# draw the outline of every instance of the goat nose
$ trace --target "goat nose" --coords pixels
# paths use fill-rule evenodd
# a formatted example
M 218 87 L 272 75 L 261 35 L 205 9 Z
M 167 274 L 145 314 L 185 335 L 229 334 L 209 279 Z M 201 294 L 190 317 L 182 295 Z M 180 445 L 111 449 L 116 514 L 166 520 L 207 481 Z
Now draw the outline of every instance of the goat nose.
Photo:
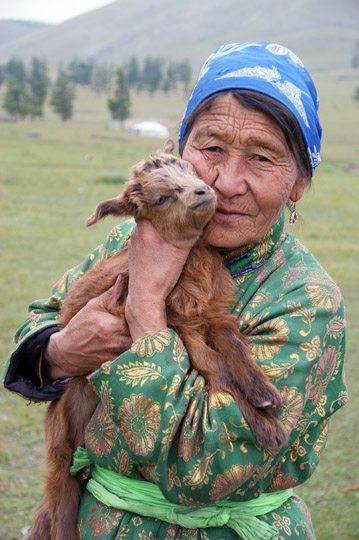
M 204 195 L 208 194 L 210 190 L 209 186 L 205 185 L 203 187 L 199 188 L 196 189 L 195 192 L 196 195 Z

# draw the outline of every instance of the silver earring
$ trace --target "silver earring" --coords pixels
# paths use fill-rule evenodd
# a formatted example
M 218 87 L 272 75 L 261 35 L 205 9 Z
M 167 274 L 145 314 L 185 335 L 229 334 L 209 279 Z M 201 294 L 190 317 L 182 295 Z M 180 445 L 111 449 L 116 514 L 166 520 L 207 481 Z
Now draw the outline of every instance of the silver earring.
M 291 212 L 289 220 L 290 225 L 294 225 L 297 219 L 296 206 L 296 202 L 291 202 L 290 207 Z

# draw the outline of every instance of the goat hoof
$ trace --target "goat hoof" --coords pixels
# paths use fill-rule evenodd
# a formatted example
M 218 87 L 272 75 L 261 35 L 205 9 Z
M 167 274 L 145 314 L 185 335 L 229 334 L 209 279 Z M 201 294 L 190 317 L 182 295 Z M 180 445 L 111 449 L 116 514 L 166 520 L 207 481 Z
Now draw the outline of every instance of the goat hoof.
M 264 408 L 269 408 L 273 407 L 273 403 L 270 401 L 263 401 L 265 402 L 258 403 L 257 408 L 261 408 L 266 409 Z
M 280 394 L 276 387 L 268 381 L 262 382 L 264 383 L 253 385 L 246 385 L 242 390 L 248 401 L 255 407 L 261 409 L 277 409 L 281 407 L 282 403 L 282 399 Z
M 260 421 L 255 424 L 257 425 L 250 426 L 253 434 L 259 445 L 270 450 L 275 450 L 287 443 L 288 439 L 288 435 L 282 424 L 274 414 L 275 413 L 267 414 L 270 411 L 262 411 L 262 417 Z

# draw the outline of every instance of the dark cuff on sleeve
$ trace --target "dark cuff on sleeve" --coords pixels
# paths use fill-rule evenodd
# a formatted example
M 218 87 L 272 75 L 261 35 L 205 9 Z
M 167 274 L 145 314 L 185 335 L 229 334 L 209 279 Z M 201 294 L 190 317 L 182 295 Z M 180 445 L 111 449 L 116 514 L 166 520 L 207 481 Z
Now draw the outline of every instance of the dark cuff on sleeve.
M 51 335 L 59 330 L 57 323 L 42 328 L 32 334 L 22 342 L 13 354 L 4 380 L 4 387 L 9 390 L 17 393 L 30 400 L 47 401 L 60 398 L 65 389 L 65 385 L 66 381 L 57 381 L 50 385 L 40 386 L 39 376 L 35 371 L 34 366 L 39 357 L 41 350 L 47 343 Z

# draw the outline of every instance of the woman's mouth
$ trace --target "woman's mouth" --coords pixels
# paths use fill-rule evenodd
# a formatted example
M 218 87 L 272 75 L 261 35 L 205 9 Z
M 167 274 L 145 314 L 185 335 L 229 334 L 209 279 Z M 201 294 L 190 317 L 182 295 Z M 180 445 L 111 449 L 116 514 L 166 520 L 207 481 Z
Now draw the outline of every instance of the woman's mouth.
M 215 212 L 214 217 L 217 221 L 226 222 L 228 223 L 236 221 L 246 216 L 247 216 L 247 214 L 232 210 L 218 207 L 217 208 Z

